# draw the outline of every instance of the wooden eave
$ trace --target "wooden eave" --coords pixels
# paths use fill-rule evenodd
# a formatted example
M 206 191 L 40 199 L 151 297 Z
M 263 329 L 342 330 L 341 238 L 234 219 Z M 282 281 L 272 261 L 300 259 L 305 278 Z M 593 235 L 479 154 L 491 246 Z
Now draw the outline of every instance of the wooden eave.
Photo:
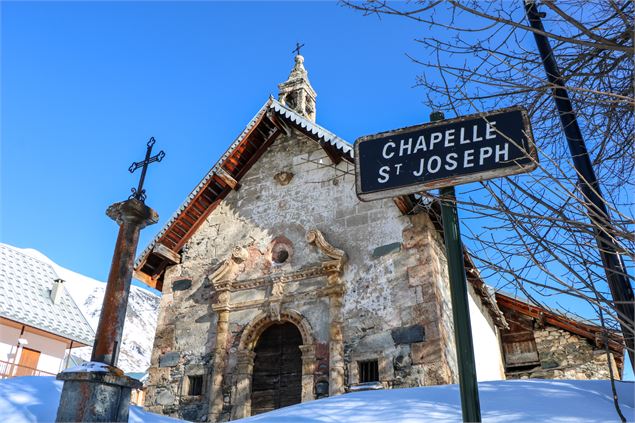
M 596 346 L 602 346 L 602 333 L 604 329 L 600 326 L 583 323 L 555 313 L 544 308 L 532 305 L 518 299 L 510 297 L 500 293 L 495 293 L 496 300 L 500 308 L 513 311 L 534 319 L 543 324 L 548 324 L 588 339 Z M 621 366 L 623 358 L 624 347 L 622 336 L 613 331 L 609 331 L 609 336 L 608 345 L 610 349 L 614 353 L 616 362 Z
M 155 289 L 162 290 L 163 280 L 163 273 L 165 268 L 176 263 L 174 258 L 169 258 L 164 249 L 162 255 L 156 248 L 165 248 L 174 254 L 172 257 L 177 257 L 183 246 L 222 200 L 232 191 L 240 188 L 239 180 L 251 167 L 282 131 L 263 113 L 235 148 L 230 151 L 215 167 L 210 177 L 202 181 L 197 192 L 165 230 L 157 240 L 154 247 L 137 267 L 135 271 L 135 277 Z

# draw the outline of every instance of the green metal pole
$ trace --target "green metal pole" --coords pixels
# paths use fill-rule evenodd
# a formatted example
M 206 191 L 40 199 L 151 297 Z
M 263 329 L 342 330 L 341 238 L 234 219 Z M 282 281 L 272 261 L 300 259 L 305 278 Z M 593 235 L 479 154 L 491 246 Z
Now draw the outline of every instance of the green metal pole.
M 448 265 L 455 339 L 456 346 L 463 421 L 468 422 L 480 422 L 481 418 L 477 379 L 470 319 L 463 251 L 460 233 L 455 191 L 454 187 L 441 188 L 440 193 L 442 197 L 441 206 L 446 252 Z M 433 112 L 430 117 L 432 121 L 444 120 L 444 115 L 440 112 Z

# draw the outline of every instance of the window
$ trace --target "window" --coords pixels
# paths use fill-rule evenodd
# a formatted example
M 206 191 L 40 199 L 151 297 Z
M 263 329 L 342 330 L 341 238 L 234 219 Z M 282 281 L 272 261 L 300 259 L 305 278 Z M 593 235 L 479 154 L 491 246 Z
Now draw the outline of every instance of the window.
M 203 391 L 203 375 L 196 375 L 194 376 L 188 376 L 188 395 L 195 396 L 202 395 Z
M 369 361 L 362 361 L 358 362 L 359 372 L 359 383 L 374 382 L 379 382 L 379 377 L 378 360 L 371 360 Z

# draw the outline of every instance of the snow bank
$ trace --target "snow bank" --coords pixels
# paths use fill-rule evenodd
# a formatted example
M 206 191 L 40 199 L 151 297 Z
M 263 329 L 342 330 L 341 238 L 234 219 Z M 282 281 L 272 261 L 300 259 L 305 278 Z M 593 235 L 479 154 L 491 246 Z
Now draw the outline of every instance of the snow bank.
M 457 385 L 438 386 L 403 389 L 357 392 L 305 403 L 240 420 L 245 423 L 250 422 L 298 423 L 339 422 L 379 423 L 390 422 L 408 423 L 438 421 L 461 421 L 460 396 Z M 524 380 L 520 381 L 493 381 L 478 383 L 483 422 L 599 422 L 620 421 L 613 406 L 610 381 L 585 381 Z M 635 421 L 634 397 L 635 391 L 633 382 L 616 382 L 623 413 L 628 421 Z
M 437 421 L 461 422 L 460 399 L 457 384 L 431 387 L 357 392 L 300 404 L 241 420 L 242 422 L 303 423 L 329 422 L 334 423 L 377 423 L 392 422 L 407 423 Z M 606 381 L 578 381 L 524 380 L 520 381 L 495 381 L 479 383 L 482 414 L 484 422 L 600 422 L 620 421 L 613 407 L 610 383 Z M 0 380 L 0 421 L 4 423 L 43 422 L 54 421 L 63 384 L 52 377 L 18 377 L 11 379 Z M 622 410 L 628 421 L 635 421 L 635 384 L 631 382 L 616 382 Z M 146 412 L 139 407 L 133 406 L 130 412 L 130 423 L 147 422 L 172 423 L 178 420 Z
M 62 380 L 58 381 L 52 376 L 48 377 L 40 376 L 26 376 L 0 380 L 0 421 L 4 423 L 45 422 L 54 422 L 56 415 L 63 384 Z M 172 423 L 181 421 L 175 419 L 147 412 L 140 407 L 132 406 L 130 410 L 129 423 L 151 422 L 162 423 Z

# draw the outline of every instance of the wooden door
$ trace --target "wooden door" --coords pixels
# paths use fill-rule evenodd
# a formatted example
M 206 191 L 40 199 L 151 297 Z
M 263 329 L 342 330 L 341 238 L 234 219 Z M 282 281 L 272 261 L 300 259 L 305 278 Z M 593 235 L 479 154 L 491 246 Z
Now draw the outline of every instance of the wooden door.
M 34 350 L 23 346 L 18 366 L 15 372 L 15 376 L 28 376 L 35 375 L 40 355 L 40 351 Z
M 264 331 L 256 345 L 252 380 L 251 413 L 253 415 L 269 411 L 301 402 L 301 389 L 302 367 L 301 352 L 299 347 L 302 343 L 301 335 L 295 324 L 287 323 L 273 325 Z

